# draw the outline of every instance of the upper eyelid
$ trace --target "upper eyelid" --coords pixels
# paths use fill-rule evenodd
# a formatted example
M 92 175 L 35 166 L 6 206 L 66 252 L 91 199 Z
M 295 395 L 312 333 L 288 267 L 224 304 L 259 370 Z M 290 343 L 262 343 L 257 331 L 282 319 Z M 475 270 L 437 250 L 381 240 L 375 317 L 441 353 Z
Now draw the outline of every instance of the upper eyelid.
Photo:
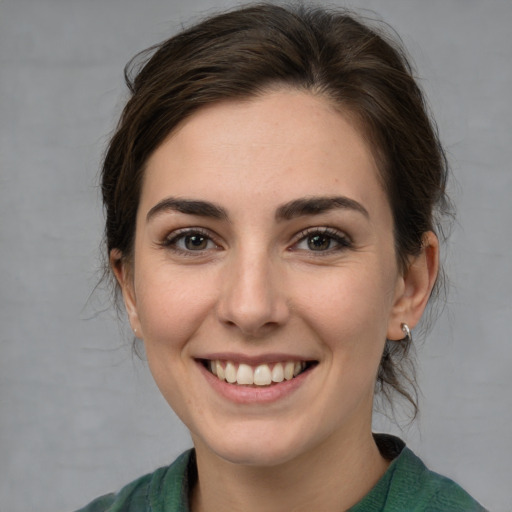
M 338 244 L 338 248 L 333 248 L 323 251 L 306 251 L 316 255 L 314 256 L 326 256 L 335 252 L 346 249 L 354 248 L 354 244 L 352 238 L 344 231 L 337 228 L 324 226 L 320 227 L 311 227 L 300 231 L 294 239 L 288 250 L 292 251 L 297 250 L 297 246 L 310 236 L 317 234 L 324 235 L 331 238 L 334 242 Z
M 329 226 L 312 226 L 302 230 L 294 237 L 297 242 L 304 238 L 311 235 L 316 233 L 325 234 L 325 235 L 347 239 L 348 241 L 352 242 L 352 238 L 346 231 L 336 228 Z
M 199 234 L 204 236 L 208 238 L 212 241 L 217 245 L 221 245 L 220 244 L 218 237 L 208 229 L 200 227 L 188 227 L 184 228 L 179 228 L 171 231 L 164 236 L 159 245 L 170 245 L 172 242 L 188 235 Z
M 217 245 L 220 246 L 224 245 L 222 238 L 214 232 L 207 228 L 199 226 L 189 226 L 175 229 L 165 234 L 159 243 L 159 245 L 169 245 L 174 241 L 182 237 L 196 233 L 204 236 L 208 238 Z M 353 242 L 352 237 L 345 231 L 335 227 L 329 226 L 311 226 L 301 230 L 291 237 L 291 243 L 293 246 L 305 238 L 314 234 L 318 233 L 335 238 L 339 238 L 345 240 L 352 245 Z
M 165 236 L 165 238 L 171 238 L 180 236 L 188 234 L 199 233 L 204 234 L 208 236 L 212 235 L 209 229 L 197 226 L 193 226 L 191 227 L 186 227 L 174 229 L 170 231 Z

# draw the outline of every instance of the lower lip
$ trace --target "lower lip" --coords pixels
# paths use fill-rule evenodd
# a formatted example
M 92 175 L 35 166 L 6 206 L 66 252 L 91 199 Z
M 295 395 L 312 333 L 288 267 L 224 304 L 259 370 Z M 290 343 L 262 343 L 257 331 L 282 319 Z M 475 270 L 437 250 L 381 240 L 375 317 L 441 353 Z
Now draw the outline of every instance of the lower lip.
M 225 398 L 237 404 L 265 404 L 274 402 L 283 399 L 296 391 L 305 381 L 314 368 L 309 369 L 290 380 L 277 383 L 267 386 L 257 387 L 232 384 L 222 381 L 206 369 L 199 360 L 197 363 L 200 370 L 207 381 L 216 392 Z

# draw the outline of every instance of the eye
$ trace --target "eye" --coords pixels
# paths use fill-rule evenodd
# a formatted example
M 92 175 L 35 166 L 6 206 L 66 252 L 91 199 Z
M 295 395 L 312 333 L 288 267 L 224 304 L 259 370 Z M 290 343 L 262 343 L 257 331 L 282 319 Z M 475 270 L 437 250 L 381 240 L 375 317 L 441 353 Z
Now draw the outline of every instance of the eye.
M 293 247 L 294 250 L 310 251 L 317 252 L 329 252 L 342 250 L 351 247 L 352 243 L 348 237 L 340 231 L 330 228 L 324 227 L 326 228 L 311 228 L 300 233 L 300 239 Z
M 172 233 L 160 244 L 163 246 L 179 252 L 198 252 L 219 249 L 219 247 L 213 240 L 209 234 L 199 229 L 187 229 Z

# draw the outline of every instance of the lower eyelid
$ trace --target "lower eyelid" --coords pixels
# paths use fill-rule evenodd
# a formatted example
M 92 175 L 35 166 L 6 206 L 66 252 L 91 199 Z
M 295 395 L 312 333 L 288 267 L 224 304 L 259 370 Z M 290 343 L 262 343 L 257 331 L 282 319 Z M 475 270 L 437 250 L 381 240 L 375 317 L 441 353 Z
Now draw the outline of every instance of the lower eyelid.
M 301 250 L 315 254 L 321 255 L 322 254 L 326 254 L 347 249 L 351 247 L 350 243 L 333 239 L 333 246 L 326 249 L 319 249 L 317 250 L 309 248 L 299 248 L 296 250 Z
M 195 253 L 199 254 L 208 251 L 220 249 L 223 247 L 210 232 L 200 228 L 183 228 L 170 233 L 157 243 L 161 247 L 184 253 Z M 336 247 L 315 251 L 311 249 L 302 249 L 308 252 L 327 253 L 339 250 L 348 249 L 354 245 L 351 238 L 343 232 L 331 228 L 323 227 L 305 229 L 296 236 L 296 241 L 290 246 L 290 250 L 295 250 L 300 243 L 307 242 L 307 238 L 316 235 L 320 235 L 330 238 Z M 207 239 L 207 243 L 210 247 L 195 250 L 184 247 L 179 247 L 178 244 L 183 242 L 186 236 L 200 235 Z
M 198 228 L 194 229 L 187 229 L 177 230 L 177 232 L 172 232 L 163 238 L 159 244 L 160 245 L 165 247 L 169 247 L 176 246 L 178 242 L 184 239 L 188 236 L 198 235 L 206 238 L 210 242 L 217 246 L 219 245 L 214 238 L 210 233 Z
M 334 243 L 338 244 L 339 248 L 350 248 L 353 244 L 351 238 L 343 232 L 338 231 L 331 228 L 323 227 L 325 228 L 311 228 L 303 231 L 298 235 L 296 240 L 293 244 L 293 247 L 295 247 L 300 243 L 315 235 L 319 235 L 327 237 L 331 239 Z M 324 251 L 317 251 L 320 252 L 327 252 L 333 249 L 331 249 Z

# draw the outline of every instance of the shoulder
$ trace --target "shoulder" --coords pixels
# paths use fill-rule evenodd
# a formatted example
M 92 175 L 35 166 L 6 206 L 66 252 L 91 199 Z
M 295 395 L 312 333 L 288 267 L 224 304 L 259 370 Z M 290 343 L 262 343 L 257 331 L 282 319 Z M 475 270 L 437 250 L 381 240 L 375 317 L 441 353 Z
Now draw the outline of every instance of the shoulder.
M 138 478 L 124 487 L 118 492 L 105 495 L 98 498 L 75 512 L 163 512 L 163 503 L 174 508 L 165 508 L 173 512 L 186 512 L 188 508 L 188 479 L 191 463 L 195 457 L 193 451 L 189 450 L 176 459 L 170 466 L 162 467 L 151 473 Z
M 349 510 L 352 512 L 487 512 L 484 508 L 456 483 L 450 479 L 429 470 L 421 460 L 398 438 L 384 434 L 374 434 L 375 441 L 383 457 L 391 461 L 389 468 L 369 493 L 356 505 Z
M 396 510 L 408 510 L 412 512 L 485 512 L 485 509 L 454 481 L 428 469 L 422 461 L 408 448 L 405 447 L 395 463 L 388 499 L 390 512 Z
M 152 482 L 162 470 L 161 468 L 153 473 L 152 473 L 139 478 L 122 488 L 119 492 L 107 494 L 96 499 L 76 512 L 145 512 L 150 510 L 147 506 L 147 499 Z

